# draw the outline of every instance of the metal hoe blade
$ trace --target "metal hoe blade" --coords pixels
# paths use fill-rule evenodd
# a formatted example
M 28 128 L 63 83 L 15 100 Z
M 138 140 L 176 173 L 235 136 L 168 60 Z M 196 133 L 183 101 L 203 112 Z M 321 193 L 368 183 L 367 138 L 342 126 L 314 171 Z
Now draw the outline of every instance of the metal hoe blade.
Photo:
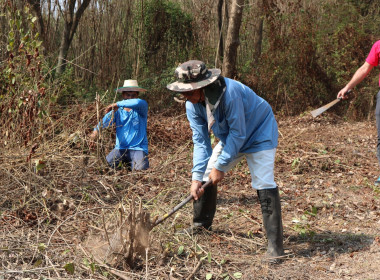
M 315 110 L 311 111 L 311 115 L 314 117 L 317 117 L 318 116 L 333 106 L 340 101 L 341 101 L 341 99 L 337 99 L 333 101 Z

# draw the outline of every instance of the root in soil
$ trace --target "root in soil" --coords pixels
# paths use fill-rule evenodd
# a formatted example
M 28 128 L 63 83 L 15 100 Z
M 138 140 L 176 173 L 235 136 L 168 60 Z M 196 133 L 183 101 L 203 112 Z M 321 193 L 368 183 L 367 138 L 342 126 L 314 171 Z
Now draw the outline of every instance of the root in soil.
M 103 225 L 104 229 L 101 231 L 99 230 L 90 234 L 85 243 L 85 248 L 93 255 L 94 259 L 102 262 L 114 268 L 126 268 L 126 266 L 132 268 L 137 265 L 142 258 L 145 257 L 146 251 L 149 247 L 149 234 L 154 224 L 150 219 L 150 214 L 144 211 L 143 212 L 141 201 L 137 210 L 135 206 L 135 199 L 132 199 L 130 206 L 130 212 L 127 216 L 122 205 L 120 205 L 117 210 L 119 215 L 112 215 L 115 217 L 119 216 L 117 221 L 114 221 L 106 223 L 103 214 Z

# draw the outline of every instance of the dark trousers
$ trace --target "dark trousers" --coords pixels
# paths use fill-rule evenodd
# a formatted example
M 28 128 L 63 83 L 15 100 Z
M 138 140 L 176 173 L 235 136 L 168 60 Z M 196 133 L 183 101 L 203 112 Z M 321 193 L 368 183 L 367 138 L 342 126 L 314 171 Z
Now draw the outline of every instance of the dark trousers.
M 114 149 L 107 155 L 106 159 L 111 168 L 118 169 L 121 167 L 121 164 L 127 164 L 128 166 L 131 170 L 144 170 L 149 168 L 149 163 L 147 154 L 140 150 L 120 149 Z
M 377 156 L 379 163 L 379 167 L 380 165 L 380 90 L 377 94 L 377 98 L 375 114 L 376 118 L 377 132 Z

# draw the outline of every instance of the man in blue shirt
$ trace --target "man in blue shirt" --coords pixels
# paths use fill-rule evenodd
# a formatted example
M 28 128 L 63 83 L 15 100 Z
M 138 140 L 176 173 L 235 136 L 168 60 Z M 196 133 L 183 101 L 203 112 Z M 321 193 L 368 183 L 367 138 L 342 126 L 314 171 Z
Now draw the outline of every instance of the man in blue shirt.
M 180 65 L 175 72 L 177 81 L 166 86 L 170 90 L 181 94 L 187 99 L 186 106 L 187 117 L 193 132 L 193 140 L 194 146 L 191 193 L 194 198 L 194 207 L 192 233 L 197 228 L 203 228 L 210 229 L 216 209 L 217 183 L 223 179 L 226 172 L 234 167 L 241 159 L 246 158 L 252 176 L 252 187 L 257 190 L 263 217 L 263 223 L 266 231 L 268 242 L 267 256 L 273 261 L 284 254 L 283 247 L 283 232 L 280 200 L 278 188 L 274 180 L 274 165 L 276 148 L 278 143 L 278 130 L 276 121 L 270 105 L 248 87 L 237 81 L 220 76 L 221 72 L 219 69 L 207 69 L 203 61 L 191 60 Z M 211 129 L 220 142 L 212 149 L 209 133 Z M 212 180 L 212 185 L 205 189 L 201 189 L 202 182 Z
M 149 167 L 148 154 L 147 125 L 148 105 L 146 101 L 138 98 L 139 92 L 147 91 L 139 86 L 136 80 L 125 80 L 123 86 L 116 90 L 122 94 L 123 100 L 109 105 L 105 110 L 106 114 L 98 125 L 94 129 L 90 137 L 90 149 L 94 146 L 94 140 L 98 135 L 99 127 L 107 128 L 115 124 L 116 130 L 116 144 L 114 149 L 107 155 L 106 159 L 111 168 L 115 169 L 120 168 L 121 164 L 125 162 L 131 170 L 144 170 Z

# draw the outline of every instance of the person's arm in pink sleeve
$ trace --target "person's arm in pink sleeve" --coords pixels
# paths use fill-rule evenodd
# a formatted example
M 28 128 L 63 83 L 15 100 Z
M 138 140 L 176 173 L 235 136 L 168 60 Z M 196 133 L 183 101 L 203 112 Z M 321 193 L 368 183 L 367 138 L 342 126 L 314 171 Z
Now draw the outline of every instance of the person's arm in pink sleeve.
M 351 79 L 346 85 L 345 87 L 340 90 L 337 96 L 337 98 L 347 99 L 348 97 L 349 96 L 345 95 L 347 92 L 361 82 L 369 73 L 372 69 L 374 67 L 378 65 L 379 63 L 380 45 L 380 41 L 377 41 L 372 47 L 370 52 L 366 59 L 366 61 L 355 73 Z
M 354 87 L 362 81 L 368 74 L 372 69 L 374 66 L 370 64 L 367 62 L 365 62 L 355 73 L 352 78 L 343 89 L 340 90 L 337 96 L 337 98 L 347 99 L 348 97 L 349 96 L 345 95 L 346 92 Z

